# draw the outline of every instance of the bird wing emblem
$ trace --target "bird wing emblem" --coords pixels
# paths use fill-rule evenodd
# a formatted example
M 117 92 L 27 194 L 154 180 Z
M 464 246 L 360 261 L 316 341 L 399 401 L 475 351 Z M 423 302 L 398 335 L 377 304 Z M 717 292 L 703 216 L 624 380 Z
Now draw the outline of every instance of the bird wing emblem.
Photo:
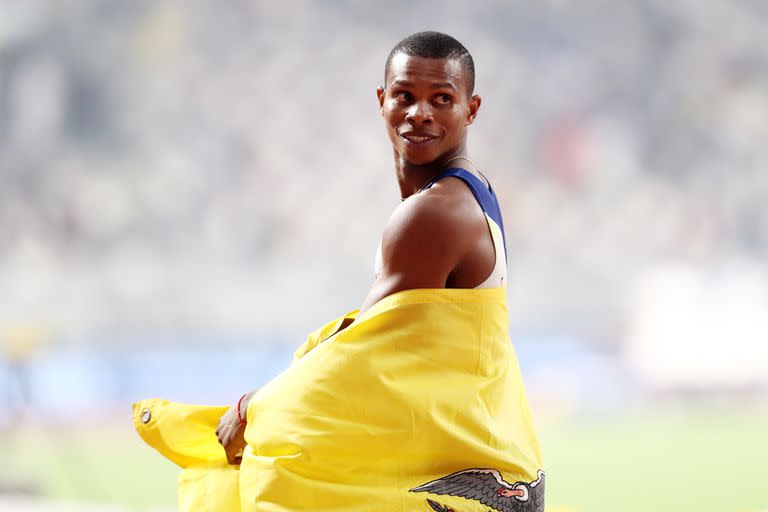
M 432 494 L 457 496 L 475 500 L 500 512 L 517 512 L 528 509 L 521 506 L 530 500 L 531 494 L 539 484 L 543 482 L 544 471 L 539 470 L 537 479 L 531 483 L 518 482 L 511 484 L 505 481 L 499 471 L 492 469 L 475 469 L 460 471 L 411 489 L 410 492 L 427 492 Z

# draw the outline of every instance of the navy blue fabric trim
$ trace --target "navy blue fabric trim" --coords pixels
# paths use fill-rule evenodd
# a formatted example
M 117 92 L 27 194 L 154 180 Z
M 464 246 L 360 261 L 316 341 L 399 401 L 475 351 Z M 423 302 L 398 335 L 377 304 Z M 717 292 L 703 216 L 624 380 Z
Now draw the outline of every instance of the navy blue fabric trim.
M 427 189 L 434 185 L 438 181 L 447 177 L 455 177 L 460 179 L 465 182 L 470 189 L 483 210 L 499 227 L 502 233 L 506 257 L 507 253 L 506 240 L 503 223 L 497 197 L 490 184 L 486 187 L 485 183 L 473 174 L 462 168 L 450 168 L 440 173 L 422 188 Z

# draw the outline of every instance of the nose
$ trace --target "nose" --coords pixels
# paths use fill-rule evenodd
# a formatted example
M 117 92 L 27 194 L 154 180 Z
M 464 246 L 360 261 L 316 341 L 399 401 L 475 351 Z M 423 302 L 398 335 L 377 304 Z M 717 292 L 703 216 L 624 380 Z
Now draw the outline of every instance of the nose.
M 406 120 L 410 125 L 415 126 L 420 124 L 429 125 L 433 122 L 433 117 L 431 108 L 428 102 L 414 102 L 409 108 L 406 114 Z

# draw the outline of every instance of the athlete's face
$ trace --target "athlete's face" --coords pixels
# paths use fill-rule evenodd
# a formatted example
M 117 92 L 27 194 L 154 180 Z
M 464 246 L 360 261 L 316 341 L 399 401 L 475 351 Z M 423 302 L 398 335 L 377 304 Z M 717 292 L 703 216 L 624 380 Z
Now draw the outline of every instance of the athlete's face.
M 480 96 L 470 96 L 468 89 L 467 72 L 457 59 L 431 59 L 399 53 L 392 58 L 384 87 L 378 87 L 377 94 L 389 137 L 395 150 L 405 162 L 416 165 L 428 164 L 446 155 L 451 155 L 461 148 L 465 142 L 467 126 L 473 122 L 481 103 Z

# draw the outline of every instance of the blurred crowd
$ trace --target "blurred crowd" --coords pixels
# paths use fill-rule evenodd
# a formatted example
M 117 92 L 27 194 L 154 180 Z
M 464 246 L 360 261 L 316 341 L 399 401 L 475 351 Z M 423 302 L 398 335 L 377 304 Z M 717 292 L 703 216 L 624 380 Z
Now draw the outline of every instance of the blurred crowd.
M 263 1 L 103 0 L 5 0 L 0 3 L 0 330 L 34 327 L 57 343 L 142 343 L 148 333 L 250 335 L 253 342 L 276 333 L 297 337 L 335 314 L 358 307 L 372 282 L 374 256 L 383 223 L 400 200 L 392 171 L 392 156 L 374 97 L 388 51 L 402 36 L 433 28 L 453 34 L 473 52 L 483 105 L 469 142 L 472 158 L 488 174 L 503 204 L 509 247 L 509 297 L 513 330 L 520 333 L 569 334 L 607 345 L 620 343 L 630 315 L 630 291 L 644 270 L 671 262 L 717 274 L 736 262 L 764 265 L 768 257 L 768 9 L 762 0 L 664 1 L 419 2 L 418 10 L 401 0 L 379 6 L 349 1 L 276 3 Z

